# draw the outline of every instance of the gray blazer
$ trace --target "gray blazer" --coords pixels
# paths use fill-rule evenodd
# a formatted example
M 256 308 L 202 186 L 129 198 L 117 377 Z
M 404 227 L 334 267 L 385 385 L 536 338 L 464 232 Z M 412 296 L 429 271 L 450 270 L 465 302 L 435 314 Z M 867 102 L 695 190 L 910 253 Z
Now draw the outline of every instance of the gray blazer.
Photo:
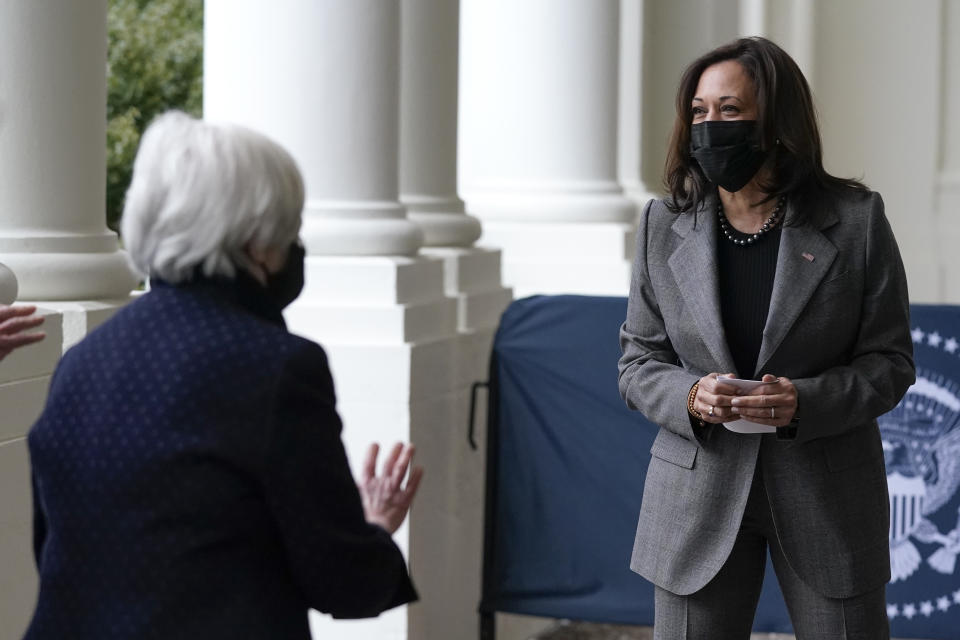
M 732 549 L 759 458 L 779 540 L 792 567 L 806 583 L 827 597 L 848 597 L 879 587 L 890 577 L 888 543 L 889 508 L 882 448 L 876 418 L 894 407 L 915 379 L 906 280 L 899 252 L 878 194 L 849 192 L 808 213 L 808 221 L 793 226 L 797 211 L 788 204 L 769 311 L 756 371 L 736 372 L 743 378 L 759 378 L 764 372 L 791 378 L 799 394 L 800 422 L 795 441 L 778 441 L 774 435 L 733 434 L 720 425 L 693 428 L 686 406 L 688 390 L 706 372 L 734 372 L 734 363 L 724 338 L 718 289 L 716 200 L 708 201 L 695 213 L 673 214 L 661 200 L 648 203 L 640 220 L 627 316 L 621 330 L 620 391 L 627 404 L 661 427 L 651 450 L 631 568 L 655 584 L 683 596 L 697 591 L 716 575 Z

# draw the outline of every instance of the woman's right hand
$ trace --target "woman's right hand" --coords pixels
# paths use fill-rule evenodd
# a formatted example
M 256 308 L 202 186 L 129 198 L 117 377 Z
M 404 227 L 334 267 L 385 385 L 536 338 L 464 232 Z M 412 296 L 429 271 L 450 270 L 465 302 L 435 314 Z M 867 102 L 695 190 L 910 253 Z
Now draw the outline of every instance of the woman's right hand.
M 380 446 L 376 443 L 371 444 L 368 450 L 361 480 L 358 484 L 366 520 L 370 523 L 378 525 L 392 534 L 399 528 L 406 516 L 423 476 L 423 469 L 419 467 L 412 467 L 406 486 L 402 486 L 415 451 L 413 444 L 402 444 L 398 442 L 393 448 L 385 461 L 382 473 L 377 476 L 376 463 Z
M 736 377 L 731 373 L 727 374 L 709 373 L 701 378 L 698 382 L 697 394 L 694 400 L 694 408 L 701 413 L 702 420 L 709 423 L 731 422 L 739 419 L 740 415 L 731 413 L 732 399 L 739 394 L 739 390 L 732 385 L 724 383 L 719 376 Z

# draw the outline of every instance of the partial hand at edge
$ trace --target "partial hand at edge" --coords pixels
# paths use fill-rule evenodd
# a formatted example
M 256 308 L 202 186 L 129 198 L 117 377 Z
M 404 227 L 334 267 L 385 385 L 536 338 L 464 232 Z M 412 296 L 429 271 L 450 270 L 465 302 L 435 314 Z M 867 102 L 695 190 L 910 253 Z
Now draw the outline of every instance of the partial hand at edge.
M 0 361 L 15 349 L 27 345 L 38 342 L 45 338 L 46 334 L 42 332 L 23 333 L 27 330 L 34 328 L 43 323 L 44 317 L 33 315 L 37 308 L 31 305 L 23 306 L 16 306 L 0 305 Z

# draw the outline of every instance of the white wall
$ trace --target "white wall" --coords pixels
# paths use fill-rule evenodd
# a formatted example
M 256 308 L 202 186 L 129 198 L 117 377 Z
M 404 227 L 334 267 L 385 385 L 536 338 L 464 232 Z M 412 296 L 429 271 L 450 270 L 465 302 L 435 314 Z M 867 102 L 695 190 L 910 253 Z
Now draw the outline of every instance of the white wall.
M 669 2 L 645 1 L 644 47 L 643 178 L 649 188 L 662 191 L 662 168 L 674 114 L 674 96 L 681 71 L 700 53 L 740 35 L 766 35 L 781 44 L 799 63 L 811 84 L 820 118 L 827 170 L 839 176 L 860 178 L 882 194 L 904 258 L 913 302 L 960 302 L 960 267 L 955 256 L 960 234 L 960 222 L 954 214 L 960 207 L 960 123 L 950 116 L 950 107 L 960 102 L 960 3 L 953 0 L 927 0 L 909 3 L 891 0 L 674 0 Z
M 940 87 L 938 123 L 940 128 L 939 135 L 938 164 L 934 187 L 936 194 L 934 207 L 937 236 L 936 252 L 939 257 L 939 273 L 943 287 L 942 299 L 951 302 L 960 302 L 960 267 L 956 266 L 957 248 L 960 244 L 960 190 L 960 122 L 953 110 L 960 102 L 960 2 L 948 0 L 943 3 L 940 26 L 941 44 Z
M 739 13 L 737 0 L 671 0 L 667 2 L 656 0 L 641 0 L 644 6 L 643 57 L 643 94 L 644 98 L 642 130 L 643 134 L 642 167 L 644 185 L 656 192 L 663 192 L 662 177 L 667 148 L 675 117 L 675 97 L 681 74 L 687 65 L 700 55 L 713 48 L 738 36 Z
M 941 94 L 941 15 L 944 3 L 931 1 L 903 3 L 892 0 L 846 0 L 842 2 L 822 2 L 817 3 L 814 87 L 820 113 L 826 165 L 831 174 L 861 178 L 884 197 L 887 213 L 902 249 L 913 302 L 946 301 L 944 275 L 952 257 L 938 250 L 934 208 L 939 145 L 942 123 L 939 115 Z

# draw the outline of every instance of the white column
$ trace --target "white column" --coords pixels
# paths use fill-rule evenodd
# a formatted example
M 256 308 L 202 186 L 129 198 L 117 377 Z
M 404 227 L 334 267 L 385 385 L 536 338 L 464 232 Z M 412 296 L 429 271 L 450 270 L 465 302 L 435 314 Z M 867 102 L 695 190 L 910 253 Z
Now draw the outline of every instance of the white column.
M 903 258 L 912 302 L 943 302 L 944 268 L 954 261 L 956 250 L 947 240 L 951 233 L 937 225 L 937 179 L 941 141 L 949 134 L 939 118 L 944 85 L 950 78 L 944 75 L 942 41 L 955 39 L 944 20 L 943 6 L 953 6 L 952 2 L 901 3 L 894 0 L 848 0 L 844 2 L 817 2 L 816 8 L 814 93 L 819 113 L 826 169 L 835 175 L 860 178 L 883 196 L 887 215 L 897 239 Z M 890 94 L 884 85 L 890 77 L 898 78 L 898 90 Z M 910 118 L 891 118 L 888 113 L 910 113 Z M 885 44 L 897 40 L 896 51 Z M 873 108 L 882 102 L 884 114 Z M 948 98 L 944 103 L 949 113 L 952 105 Z M 940 263 L 940 246 L 946 262 Z M 863 21 L 863 15 L 871 15 L 868 23 Z
M 617 183 L 617 152 L 619 0 L 464 0 L 462 7 L 460 142 L 461 189 L 470 211 L 484 221 L 483 241 L 504 248 L 505 279 L 521 295 L 537 292 L 626 293 L 629 283 L 630 248 L 635 206 Z
M 786 4 L 769 0 L 742 0 L 743 3 L 757 3 L 761 6 L 753 8 L 754 21 L 762 26 L 762 30 L 749 31 L 744 28 L 750 25 L 746 12 L 741 19 L 741 34 L 746 35 L 763 35 L 771 39 L 786 50 L 797 63 L 811 86 L 815 84 L 814 70 L 815 48 L 816 0 L 793 0 Z
M 795 0 L 791 4 L 791 11 L 786 21 L 789 25 L 790 53 L 803 72 L 807 80 L 811 84 L 815 82 L 815 75 L 814 63 L 815 57 L 814 38 L 816 19 L 816 0 Z
M 409 556 L 415 581 L 423 593 L 442 593 L 438 565 L 444 558 L 417 552 L 438 531 L 449 531 L 445 467 L 449 466 L 449 442 L 465 417 L 458 415 L 458 341 L 456 302 L 445 295 L 443 260 L 417 255 L 424 235 L 417 223 L 407 218 L 399 196 L 400 2 L 379 0 L 206 0 L 205 9 L 204 113 L 207 119 L 234 121 L 264 132 L 292 152 L 304 175 L 307 194 L 302 235 L 308 250 L 305 292 L 285 313 L 289 329 L 324 344 L 337 388 L 338 410 L 345 423 L 343 439 L 355 471 L 368 444 L 376 439 L 386 446 L 398 440 L 412 440 L 418 447 L 418 461 L 429 470 L 409 522 L 394 537 Z M 437 605 L 426 603 L 395 609 L 371 621 L 345 622 L 314 614 L 310 622 L 316 637 L 404 639 L 417 636 L 421 618 Z M 453 190 L 421 173 L 415 174 L 416 193 L 439 197 L 455 208 L 438 207 L 444 232 L 470 225 L 470 219 L 456 211 Z M 470 235 L 457 231 L 458 242 L 471 243 Z
M 398 197 L 399 3 L 379 0 L 278 0 L 266 4 L 258 0 L 212 1 L 205 4 L 204 89 L 204 114 L 207 119 L 237 121 L 267 134 L 292 152 L 305 178 L 307 197 L 302 235 L 310 255 L 415 255 L 424 238 L 418 226 L 406 218 Z
M 15 298 L 45 301 L 38 313 L 43 316 L 46 340 L 14 351 L 0 362 L 0 406 L 4 407 L 0 430 L 0 566 L 4 567 L 1 589 L 6 595 L 0 603 L 1 637 L 20 637 L 29 621 L 36 598 L 36 573 L 31 558 L 32 512 L 26 434 L 43 409 L 52 373 L 62 352 L 111 315 L 124 302 L 137 281 L 114 234 L 105 225 L 106 27 L 107 0 L 79 3 L 68 0 L 11 0 L 0 3 L 0 262 L 0 302 L 9 303 Z
M 737 37 L 739 32 L 739 0 L 686 0 L 682 2 L 664 2 L 657 0 L 643 2 L 643 52 L 644 58 L 642 128 L 645 141 L 641 150 L 643 180 L 646 185 L 662 185 L 663 171 L 669 141 L 676 117 L 675 98 L 681 75 L 687 66 L 704 53 Z
M 739 3 L 739 31 L 741 35 L 746 37 L 753 36 L 768 36 L 767 0 L 740 0 Z
M 619 106 L 618 159 L 618 176 L 625 193 L 637 204 L 638 214 L 645 203 L 656 196 L 643 181 L 642 158 L 641 151 L 646 140 L 643 134 L 643 94 L 644 59 L 643 50 L 644 13 L 644 0 L 620 0 Z
M 488 378 L 487 366 L 493 338 L 501 314 L 512 298 L 511 290 L 501 285 L 501 251 L 472 246 L 482 231 L 478 219 L 464 214 L 464 205 L 457 194 L 457 129 L 459 0 L 401 0 L 400 178 L 401 200 L 412 218 L 424 229 L 427 245 L 420 254 L 443 260 L 445 294 L 457 301 L 458 331 L 458 365 L 452 373 L 453 385 L 450 422 L 431 436 L 428 451 L 439 464 L 431 464 L 419 500 L 431 505 L 433 517 L 422 527 L 423 518 L 412 523 L 410 554 L 422 601 L 410 609 L 409 629 L 411 638 L 457 638 L 476 626 L 476 608 L 480 598 L 483 523 L 484 453 L 468 449 L 466 428 L 472 382 Z
M 960 124 L 954 116 L 952 108 L 960 98 L 960 13 L 960 4 L 953 2 L 943 2 L 940 8 L 940 83 L 938 101 L 937 136 L 939 147 L 937 151 L 937 173 L 935 179 L 935 209 L 934 226 L 938 240 L 937 261 L 942 280 L 942 290 L 936 302 L 960 304 L 960 270 L 956 262 L 956 249 L 960 244 L 960 224 L 955 213 L 960 209 Z
M 409 217 L 422 227 L 426 240 L 422 254 L 443 259 L 445 266 L 446 294 L 458 300 L 458 325 L 461 332 L 496 329 L 500 314 L 513 296 L 500 282 L 500 250 L 473 247 L 481 232 L 480 221 L 464 212 L 464 204 L 457 194 L 457 131 L 459 0 L 402 0 L 400 120 L 400 178 L 401 200 L 407 208 Z
M 480 224 L 477 219 L 464 213 L 464 204 L 457 194 L 456 138 L 457 128 L 458 32 L 459 1 L 455 0 L 402 0 L 401 86 L 400 181 L 401 199 L 409 214 L 424 230 L 427 246 L 471 246 L 480 236 Z
M 122 298 L 137 284 L 123 252 L 119 251 L 117 236 L 105 225 L 106 29 L 106 0 L 78 3 L 67 0 L 40 1 L 12 0 L 0 3 L 0 152 L 0 260 L 16 274 L 21 300 L 66 300 Z

